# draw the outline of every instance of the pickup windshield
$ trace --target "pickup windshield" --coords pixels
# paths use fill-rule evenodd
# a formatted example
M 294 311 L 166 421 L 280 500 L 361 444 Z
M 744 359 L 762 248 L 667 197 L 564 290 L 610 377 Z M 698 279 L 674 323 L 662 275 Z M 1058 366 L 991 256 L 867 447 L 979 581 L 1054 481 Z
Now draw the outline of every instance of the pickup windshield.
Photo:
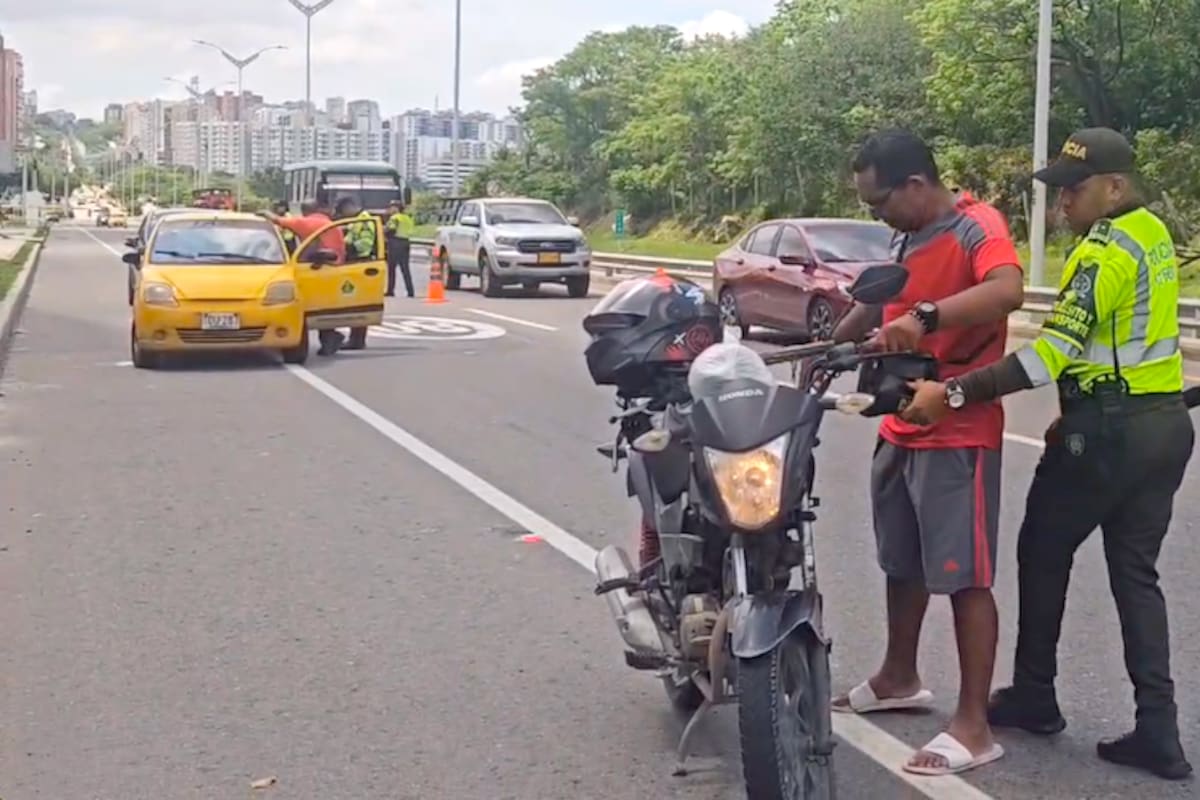
M 486 220 L 488 225 L 506 224 L 543 224 L 566 225 L 567 221 L 561 213 L 553 206 L 548 203 L 519 202 L 509 203 L 489 203 L 485 205 Z
M 156 264 L 191 265 L 252 263 L 281 265 L 287 261 L 278 234 L 270 223 L 251 220 L 177 220 L 165 219 L 157 226 L 149 261 Z

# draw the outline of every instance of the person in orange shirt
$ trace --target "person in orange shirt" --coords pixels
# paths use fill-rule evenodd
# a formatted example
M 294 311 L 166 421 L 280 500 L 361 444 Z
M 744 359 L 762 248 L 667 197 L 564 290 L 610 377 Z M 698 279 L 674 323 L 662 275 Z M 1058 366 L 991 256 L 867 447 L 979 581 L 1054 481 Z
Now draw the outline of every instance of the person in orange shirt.
M 328 210 L 316 202 L 307 201 L 301 205 L 302 216 L 296 217 L 286 217 L 267 211 L 261 212 L 263 216 L 279 227 L 292 231 L 301 243 L 334 222 L 329 215 Z M 344 264 L 346 257 L 346 246 L 343 231 L 337 227 L 333 227 L 320 234 L 318 241 L 321 247 L 333 251 L 337 256 L 337 264 Z M 345 342 L 345 335 L 336 330 L 322 330 L 317 332 L 320 343 L 318 355 L 329 356 L 334 355 Z M 301 252 L 300 259 L 305 257 Z

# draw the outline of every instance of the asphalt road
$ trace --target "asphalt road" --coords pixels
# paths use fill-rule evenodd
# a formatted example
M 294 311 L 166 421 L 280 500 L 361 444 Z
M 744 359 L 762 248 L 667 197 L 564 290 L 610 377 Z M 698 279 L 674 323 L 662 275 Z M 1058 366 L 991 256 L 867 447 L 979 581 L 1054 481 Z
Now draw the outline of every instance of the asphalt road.
M 152 372 L 129 368 L 124 265 L 92 236 L 119 250 L 124 233 L 60 226 L 52 236 L 0 387 L 0 460 L 4 502 L 0 530 L 0 631 L 0 796 L 7 798 L 244 798 L 252 780 L 276 775 L 279 783 L 255 796 L 289 798 L 735 798 L 741 795 L 735 716 L 724 708 L 701 728 L 691 776 L 670 777 L 671 754 L 681 726 L 653 679 L 625 668 L 618 636 L 578 559 L 609 542 L 630 543 L 636 514 L 595 445 L 610 440 L 611 395 L 586 377 L 580 320 L 591 304 L 550 286 L 537 297 L 481 298 L 470 281 L 443 306 L 397 297 L 367 350 L 288 369 L 269 359 L 204 360 Z M 947 606 L 935 603 L 922 646 L 922 677 L 937 696 L 936 713 L 845 722 L 837 759 L 841 798 L 1194 798 L 1195 784 L 1171 785 L 1103 764 L 1093 757 L 1095 738 L 1124 731 L 1133 713 L 1099 542 L 1093 539 L 1078 557 L 1061 651 L 1061 698 L 1072 727 L 1054 742 L 1002 733 L 1008 757 L 967 779 L 907 782 L 897 775 L 900 759 L 938 732 L 954 704 L 958 670 Z M 863 420 L 831 417 L 819 453 L 819 568 L 828 603 L 837 689 L 847 688 L 877 667 L 883 636 L 882 579 L 875 564 L 864 474 L 876 426 Z M 1193 576 L 1200 570 L 1200 483 L 1193 463 L 1160 564 L 1172 616 L 1175 670 L 1186 746 L 1200 763 L 1200 599 Z M 1010 399 L 998 591 L 1003 629 L 996 683 L 1009 679 L 1015 627 L 1015 533 L 1053 396 L 1044 391 Z

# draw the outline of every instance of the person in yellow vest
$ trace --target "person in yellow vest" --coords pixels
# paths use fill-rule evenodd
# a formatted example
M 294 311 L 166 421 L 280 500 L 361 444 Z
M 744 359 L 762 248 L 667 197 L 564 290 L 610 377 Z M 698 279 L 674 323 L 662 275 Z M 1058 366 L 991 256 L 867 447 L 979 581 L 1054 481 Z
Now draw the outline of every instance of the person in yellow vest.
M 1136 719 L 1132 732 L 1097 744 L 1099 758 L 1177 781 L 1193 773 L 1181 745 L 1171 670 L 1167 612 L 1156 565 L 1196 437 L 1186 406 L 1178 313 L 1180 283 L 1176 251 L 1166 224 L 1146 207 L 1136 185 L 1133 147 L 1123 135 L 1105 127 L 1074 132 L 1053 164 L 1033 176 L 1060 191 L 1059 206 L 1074 233 L 1082 238 L 1065 263 L 1058 296 L 1038 338 L 999 361 L 945 382 L 920 382 L 903 418 L 926 425 L 973 403 L 992 403 L 1011 392 L 1057 383 L 1061 414 L 1046 433 L 1046 447 L 1031 484 L 1017 546 L 1019 613 L 1013 684 L 994 693 L 989 710 L 989 724 L 1052 736 L 1066 727 L 1055 692 L 1057 648 L 1074 554 L 1095 529 L 1101 527 L 1110 585 L 1118 610 L 1126 666 L 1134 688 Z
M 387 296 L 394 296 L 396 272 L 397 266 L 401 270 L 408 298 L 415 297 L 409 262 L 411 239 L 415 226 L 413 218 L 407 214 L 403 201 L 396 199 L 389 204 L 390 215 L 385 225 L 385 232 L 387 236 Z
M 280 232 L 289 255 L 294 254 L 296 249 L 299 244 L 299 240 L 294 232 L 289 229 L 284 227 L 280 227 Z M 278 216 L 285 218 L 289 216 L 287 203 L 283 201 L 279 201 L 274 204 L 273 213 Z
M 352 218 L 363 220 L 346 226 L 345 238 L 348 261 L 373 259 L 376 251 L 376 217 L 362 208 L 357 200 L 351 197 L 343 197 L 338 202 L 335 209 L 335 216 L 338 220 Z M 351 328 L 349 340 L 344 348 L 348 350 L 360 350 L 366 348 L 367 327 Z

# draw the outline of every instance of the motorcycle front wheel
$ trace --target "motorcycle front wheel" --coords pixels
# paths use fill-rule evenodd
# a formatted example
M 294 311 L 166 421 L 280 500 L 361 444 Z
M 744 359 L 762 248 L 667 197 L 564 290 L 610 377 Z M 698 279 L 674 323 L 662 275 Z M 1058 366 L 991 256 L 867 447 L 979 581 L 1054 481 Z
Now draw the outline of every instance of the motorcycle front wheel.
M 756 658 L 739 660 L 737 678 L 739 701 L 739 724 L 744 776 L 748 800 L 834 800 L 836 795 L 832 757 L 832 730 L 828 648 L 807 628 L 800 628 L 770 652 Z

